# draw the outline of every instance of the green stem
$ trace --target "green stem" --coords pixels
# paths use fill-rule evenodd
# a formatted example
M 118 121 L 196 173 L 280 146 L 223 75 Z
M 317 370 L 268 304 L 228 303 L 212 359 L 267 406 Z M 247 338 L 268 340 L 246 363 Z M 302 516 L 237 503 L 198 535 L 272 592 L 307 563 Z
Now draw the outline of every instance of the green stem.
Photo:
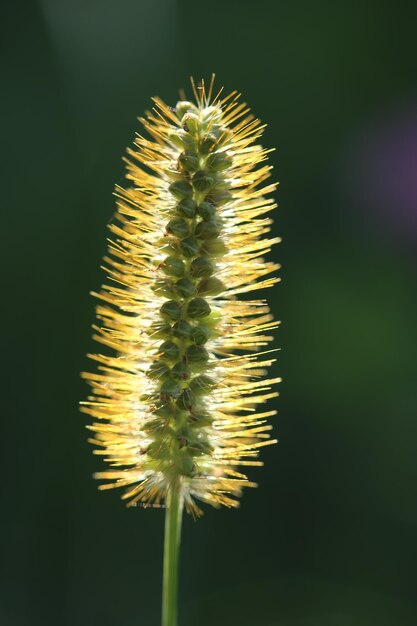
M 177 483 L 172 485 L 168 494 L 166 506 L 165 532 L 164 547 L 163 582 L 162 607 L 162 626 L 177 626 L 178 584 L 179 557 L 183 503 L 183 498 L 181 492 L 180 487 Z

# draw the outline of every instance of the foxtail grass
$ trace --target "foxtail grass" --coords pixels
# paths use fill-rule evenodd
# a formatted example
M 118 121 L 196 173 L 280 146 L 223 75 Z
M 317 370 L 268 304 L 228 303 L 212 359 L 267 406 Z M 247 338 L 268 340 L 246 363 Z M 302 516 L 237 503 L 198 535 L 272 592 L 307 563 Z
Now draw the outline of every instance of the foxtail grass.
M 110 227 L 111 237 L 104 263 L 108 279 L 96 296 L 99 300 L 94 337 L 104 348 L 98 354 L 88 355 L 98 364 L 94 372 L 82 374 L 91 387 L 91 394 L 81 408 L 95 420 L 89 427 L 95 454 L 103 456 L 108 468 L 96 473 L 102 490 L 120 488 L 128 506 L 166 506 L 166 521 L 163 584 L 163 626 L 177 626 L 178 565 L 182 510 L 200 517 L 202 503 L 218 506 L 237 507 L 243 488 L 256 486 L 246 475 L 246 467 L 262 465 L 258 457 L 261 448 L 272 444 L 270 419 L 276 412 L 260 406 L 278 394 L 272 387 L 280 380 L 266 373 L 274 361 L 274 352 L 267 348 L 276 325 L 266 301 L 250 293 L 275 286 L 277 264 L 264 258 L 278 239 L 270 236 L 271 214 L 276 205 L 269 195 L 277 185 L 266 182 L 272 168 L 267 162 L 268 151 L 258 143 L 264 128 L 234 91 L 225 97 L 222 90 L 213 94 L 213 79 L 208 87 L 192 82 L 194 102 L 182 98 L 173 109 L 158 98 L 153 98 L 154 108 L 140 119 L 145 133 L 137 136 L 125 159 L 127 187 L 116 187 L 117 213 Z

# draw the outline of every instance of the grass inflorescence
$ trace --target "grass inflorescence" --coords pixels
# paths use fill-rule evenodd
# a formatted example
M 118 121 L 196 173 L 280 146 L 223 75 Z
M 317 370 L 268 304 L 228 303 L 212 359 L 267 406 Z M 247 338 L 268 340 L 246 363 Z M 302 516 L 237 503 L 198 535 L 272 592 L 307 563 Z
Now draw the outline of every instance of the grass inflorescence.
M 256 407 L 278 394 L 270 388 L 279 378 L 266 378 L 266 368 L 275 361 L 268 346 L 271 330 L 276 326 L 265 300 L 242 295 L 274 285 L 278 279 L 272 274 L 279 266 L 263 257 L 279 239 L 269 237 L 271 219 L 268 214 L 277 206 L 267 195 L 275 189 L 275 184 L 264 184 L 272 168 L 266 164 L 268 152 L 257 143 L 264 129 L 235 92 L 223 98 L 221 92 L 212 98 L 212 82 L 207 92 L 203 83 L 194 88 L 195 102 L 180 100 L 173 109 L 154 97 L 154 108 L 141 121 L 148 137 L 138 136 L 126 159 L 128 188 L 116 187 L 118 211 L 110 229 L 112 236 L 105 262 L 108 280 L 99 294 L 94 338 L 106 347 L 105 353 L 90 355 L 99 364 L 96 372 L 83 374 L 93 391 L 81 409 L 97 420 L 90 426 L 97 455 L 103 455 L 110 467 L 95 476 L 105 481 L 99 488 L 125 487 L 122 497 L 130 504 L 159 505 L 165 502 L 174 483 L 189 512 L 200 514 L 196 499 L 215 505 L 236 506 L 243 486 L 253 486 L 241 469 L 245 466 L 262 464 L 257 459 L 260 447 L 271 444 L 269 419 L 275 412 Z

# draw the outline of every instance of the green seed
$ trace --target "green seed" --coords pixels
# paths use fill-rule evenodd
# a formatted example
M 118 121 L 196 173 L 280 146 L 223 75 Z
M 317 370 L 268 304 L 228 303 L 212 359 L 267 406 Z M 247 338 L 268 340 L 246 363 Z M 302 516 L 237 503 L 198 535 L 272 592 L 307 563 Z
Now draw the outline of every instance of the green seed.
M 173 300 L 169 300 L 161 306 L 160 311 L 162 316 L 172 320 L 178 320 L 181 315 L 181 305 L 177 301 Z
M 207 350 L 201 346 L 192 345 L 187 348 L 185 355 L 187 362 L 191 364 L 199 364 L 206 363 L 209 358 L 209 354 Z
M 195 138 L 183 129 L 181 128 L 176 129 L 176 130 L 169 132 L 168 137 L 172 144 L 181 149 L 192 147 L 194 147 L 195 143 Z
M 192 196 L 193 192 L 193 188 L 187 181 L 183 180 L 179 180 L 174 182 L 169 186 L 169 190 L 176 198 L 181 199 Z
M 215 135 L 211 133 L 210 133 L 203 136 L 200 142 L 200 152 L 203 154 L 208 154 L 214 147 L 216 145 L 217 139 Z
M 176 401 L 178 407 L 182 410 L 188 410 L 192 409 L 192 408 L 195 403 L 195 397 L 193 393 L 188 389 L 185 389 L 179 396 Z
M 188 298 L 193 296 L 196 292 L 196 288 L 194 283 L 188 278 L 182 278 L 175 283 L 175 288 L 180 296 L 184 298 Z
M 195 229 L 195 234 L 197 238 L 204 239 L 212 239 L 218 236 L 220 232 L 220 229 L 217 223 L 213 220 L 209 220 L 207 221 L 202 221 L 198 223 Z
M 199 168 L 199 157 L 194 154 L 190 151 L 184 151 L 179 155 L 178 161 L 180 168 L 187 172 L 191 173 L 197 171 Z
M 162 265 L 162 268 L 165 273 L 172 276 L 180 277 L 184 275 L 185 271 L 185 266 L 183 261 L 172 256 L 168 256 L 164 261 Z
M 169 280 L 165 279 L 161 279 L 156 281 L 151 287 L 154 292 L 159 295 L 164 297 L 171 298 L 176 295 L 176 290 L 173 282 Z
M 183 320 L 179 320 L 173 325 L 171 330 L 174 337 L 181 339 L 188 339 L 191 337 L 192 329 L 191 325 L 187 321 Z
M 178 203 L 176 207 L 176 211 L 181 215 L 187 218 L 192 218 L 195 216 L 197 208 L 197 204 L 193 198 L 188 197 L 183 199 Z
M 162 246 L 163 248 L 165 253 L 170 256 L 178 256 L 180 248 L 180 241 L 176 238 L 173 237 L 168 239 L 165 235 L 160 241 L 161 248 Z
M 179 396 L 181 392 L 181 388 L 178 383 L 174 378 L 169 378 L 165 381 L 164 381 L 160 389 L 161 395 L 164 396 L 169 396 L 175 398 Z
M 160 357 L 169 361 L 177 361 L 180 355 L 180 351 L 178 346 L 173 342 L 169 340 L 163 342 L 159 348 Z
M 198 254 L 199 248 L 199 243 L 196 238 L 191 236 L 192 237 L 187 237 L 180 242 L 180 247 L 182 252 L 185 257 L 189 258 L 194 256 Z
M 224 242 L 221 239 L 216 238 L 208 240 L 205 240 L 202 248 L 202 252 L 214 256 L 222 256 L 227 253 L 228 249 Z
M 216 384 L 215 380 L 204 374 L 203 375 L 197 376 L 193 379 L 189 387 L 191 391 L 197 395 L 203 395 L 211 391 Z
M 167 364 L 162 361 L 157 361 L 152 363 L 146 372 L 147 376 L 152 379 L 159 379 L 167 375 L 171 371 Z
M 194 112 L 197 110 L 196 107 L 193 103 L 184 100 L 177 103 L 175 110 L 175 111 L 177 115 L 180 120 L 184 117 L 185 114 L 190 112 Z
M 232 165 L 232 158 L 228 156 L 224 153 L 214 153 L 209 155 L 206 162 L 206 166 L 216 172 L 224 170 L 228 168 Z
M 232 194 L 228 191 L 223 189 L 213 189 L 210 193 L 206 198 L 206 200 L 211 202 L 218 206 L 222 205 L 232 200 L 233 198 Z
M 198 116 L 191 112 L 187 112 L 182 119 L 182 125 L 184 130 L 190 133 L 195 134 L 197 131 L 200 123 L 199 118 Z
M 179 380 L 188 380 L 190 377 L 191 373 L 189 367 L 183 362 L 179 362 L 174 365 L 174 366 L 171 371 L 172 376 L 176 379 Z
M 186 142 L 185 140 L 184 142 L 184 136 L 187 135 L 187 139 L 188 139 L 188 135 L 184 130 L 180 129 L 175 129 L 177 130 L 170 131 L 168 135 L 169 141 L 175 146 L 179 148 L 183 148 Z
M 192 277 L 199 278 L 205 278 L 210 276 L 214 272 L 214 267 L 210 260 L 205 257 L 198 257 L 192 261 L 190 271 Z
M 214 183 L 214 178 L 206 172 L 202 170 L 198 170 L 194 175 L 192 181 L 193 186 L 197 191 L 202 192 L 206 192 L 210 190 Z
M 185 448 L 180 450 L 180 454 L 178 459 L 179 465 L 179 472 L 181 475 L 188 476 L 192 475 L 194 468 L 194 462 L 192 457 L 187 449 Z
M 174 218 L 169 221 L 166 227 L 166 231 L 171 234 L 181 239 L 185 237 L 189 234 L 190 228 L 188 222 L 184 218 L 178 217 L 179 218 Z
M 195 298 L 188 303 L 187 310 L 187 315 L 192 319 L 196 319 L 208 316 L 211 310 L 209 304 L 202 298 Z
M 198 291 L 199 295 L 204 296 L 214 296 L 219 294 L 225 290 L 225 285 L 220 280 L 215 277 L 211 277 L 202 280 L 198 286 Z
M 206 343 L 209 337 L 209 332 L 208 330 L 205 326 L 199 325 L 192 328 L 190 339 L 194 344 L 199 345 Z
M 215 207 L 212 203 L 205 201 L 199 204 L 197 211 L 198 213 L 204 220 L 208 220 L 211 219 L 215 216 L 216 212 L 216 208 Z

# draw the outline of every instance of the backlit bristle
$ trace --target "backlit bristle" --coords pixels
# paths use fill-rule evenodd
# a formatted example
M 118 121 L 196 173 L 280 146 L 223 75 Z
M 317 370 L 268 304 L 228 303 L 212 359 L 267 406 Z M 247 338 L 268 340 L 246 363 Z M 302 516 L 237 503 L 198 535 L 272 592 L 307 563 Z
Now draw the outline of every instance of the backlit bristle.
M 187 511 L 199 515 L 196 499 L 215 505 L 237 506 L 242 487 L 251 485 L 241 467 L 261 464 L 257 459 L 260 448 L 271 443 L 269 418 L 276 412 L 258 407 L 278 394 L 270 388 L 280 379 L 266 376 L 266 369 L 275 361 L 268 347 L 275 326 L 265 299 L 252 299 L 249 292 L 273 286 L 279 279 L 272 274 L 279 266 L 263 257 L 279 239 L 268 237 L 271 221 L 269 214 L 277 205 L 267 196 L 277 185 L 265 183 L 271 168 L 266 162 L 268 152 L 257 143 L 264 129 L 235 92 L 226 97 L 213 94 L 213 80 L 207 90 L 203 82 L 194 87 L 195 103 L 181 99 L 173 109 L 154 97 L 154 107 L 141 121 L 148 137 L 138 136 L 126 159 L 128 188 L 115 187 L 118 210 L 110 228 L 111 238 L 104 264 L 109 279 L 99 294 L 94 338 L 106 348 L 100 354 L 90 355 L 98 364 L 95 372 L 82 374 L 93 390 L 81 409 L 93 417 L 91 441 L 109 466 L 95 476 L 105 481 L 100 488 L 123 487 L 127 504 L 162 505 L 173 483 L 179 484 Z

